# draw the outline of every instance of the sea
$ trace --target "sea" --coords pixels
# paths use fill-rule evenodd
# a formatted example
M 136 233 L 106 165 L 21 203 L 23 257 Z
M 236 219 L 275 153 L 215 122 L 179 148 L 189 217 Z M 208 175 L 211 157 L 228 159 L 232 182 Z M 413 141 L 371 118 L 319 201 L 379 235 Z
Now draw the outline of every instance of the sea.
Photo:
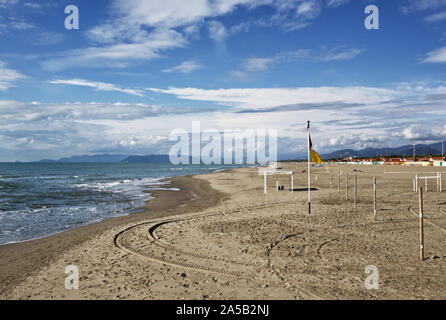
M 147 201 L 153 199 L 150 191 L 159 190 L 165 190 L 176 192 L 181 190 L 171 187 L 169 181 L 160 181 L 176 176 L 207 173 L 239 167 L 245 167 L 249 165 L 186 165 L 174 166 L 169 163 L 0 163 L 0 244 L 20 242 L 47 236 L 68 230 L 76 227 L 135 212 Z M 149 193 L 142 192 L 147 189 Z

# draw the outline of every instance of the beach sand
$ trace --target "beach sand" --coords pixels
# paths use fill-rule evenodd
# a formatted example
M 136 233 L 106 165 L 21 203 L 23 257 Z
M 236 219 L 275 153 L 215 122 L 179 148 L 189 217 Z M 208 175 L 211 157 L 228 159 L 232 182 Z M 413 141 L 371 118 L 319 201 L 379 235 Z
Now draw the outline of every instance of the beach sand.
M 181 188 L 181 192 L 160 193 L 155 200 L 149 201 L 145 212 L 109 220 L 34 241 L 0 247 L 0 263 L 1 299 L 446 299 L 446 192 L 436 193 L 433 179 L 429 185 L 429 192 L 425 193 L 425 261 L 419 261 L 418 195 L 412 191 L 412 178 L 416 172 L 431 176 L 442 168 L 417 168 L 389 166 L 333 165 L 312 169 L 313 190 L 311 216 L 307 215 L 306 164 L 283 163 L 282 168 L 294 171 L 295 193 L 288 190 L 288 177 L 281 176 L 278 184 L 286 186 L 284 191 L 275 191 L 275 179 L 268 179 L 268 195 L 263 194 L 263 179 L 256 168 L 237 169 L 210 174 L 172 179 L 173 186 Z M 79 268 L 79 290 L 66 290 L 64 268 L 72 264 Z M 375 266 L 379 272 L 378 289 L 366 289 L 367 266 Z M 373 222 L 373 176 L 378 180 L 378 201 L 377 222 Z M 353 202 L 353 169 L 358 169 L 359 201 L 356 209 Z M 345 175 L 348 171 L 350 178 L 350 200 L 345 199 Z M 337 170 L 342 170 L 340 193 L 337 187 Z M 329 184 L 329 172 L 333 173 L 333 189 Z

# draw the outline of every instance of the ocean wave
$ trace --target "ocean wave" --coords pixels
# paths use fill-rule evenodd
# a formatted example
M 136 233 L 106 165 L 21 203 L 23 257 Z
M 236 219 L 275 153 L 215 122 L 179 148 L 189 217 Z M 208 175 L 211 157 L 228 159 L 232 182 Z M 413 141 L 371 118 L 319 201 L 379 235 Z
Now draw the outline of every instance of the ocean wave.
M 169 188 L 153 187 L 155 188 L 148 187 L 150 188 L 146 188 L 143 190 L 150 191 L 173 191 L 177 192 L 182 190 L 178 188 Z
M 27 165 L 10 165 L 0 164 L 1 171 L 0 188 L 0 243 L 24 241 L 57 233 L 82 225 L 130 213 L 143 206 L 146 201 L 153 199 L 152 191 L 162 190 L 169 192 L 177 192 L 181 190 L 173 187 L 167 179 L 177 175 L 192 174 L 199 174 L 224 169 L 218 165 L 206 166 L 188 166 L 174 167 L 170 164 L 164 166 L 156 165 L 124 165 L 120 164 L 108 165 L 91 165 L 80 166 L 76 164 L 63 166 L 46 166 L 43 171 L 41 166 L 31 167 Z

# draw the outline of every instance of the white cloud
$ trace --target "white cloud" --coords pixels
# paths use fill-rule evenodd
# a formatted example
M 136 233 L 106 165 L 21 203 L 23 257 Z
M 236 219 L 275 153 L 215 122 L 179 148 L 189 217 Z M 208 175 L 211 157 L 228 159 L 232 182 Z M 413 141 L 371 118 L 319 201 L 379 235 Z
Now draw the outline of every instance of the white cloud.
M 72 67 L 103 67 L 124 68 L 139 60 L 149 60 L 159 58 L 165 50 L 182 47 L 187 43 L 181 34 L 173 30 L 165 30 L 158 29 L 149 33 L 145 33 L 145 37 L 141 36 L 142 40 L 127 42 L 120 42 L 100 47 L 92 47 L 73 50 L 61 53 L 60 55 L 43 62 L 42 65 L 46 70 L 55 71 Z
M 178 99 L 212 102 L 226 107 L 225 112 L 216 112 L 205 122 L 218 128 L 269 128 L 278 129 L 282 144 L 279 149 L 299 151 L 305 150 L 305 122 L 310 119 L 314 125 L 314 142 L 320 152 L 329 152 L 343 148 L 356 148 L 398 146 L 409 142 L 409 138 L 422 142 L 438 139 L 442 131 L 428 132 L 413 137 L 401 133 L 412 124 L 422 122 L 426 128 L 443 128 L 446 114 L 446 85 L 439 83 L 436 87 L 426 83 L 400 84 L 392 89 L 364 87 L 331 87 L 226 89 L 208 90 L 193 88 L 150 89 L 155 92 L 175 95 Z
M 127 19 L 136 23 L 156 27 L 173 28 L 188 25 L 206 18 L 220 16 L 232 11 L 237 6 L 243 4 L 253 4 L 257 1 L 247 0 L 235 0 L 219 1 L 197 0 L 187 0 L 189 1 L 177 0 L 170 1 L 160 0 L 143 1 L 135 0 L 115 0 L 114 5 Z
M 350 60 L 355 58 L 363 52 L 363 50 L 356 48 L 335 47 L 330 49 L 302 49 L 294 51 L 284 53 L 276 55 L 275 59 L 280 61 L 301 60 L 299 59 L 305 60 L 322 61 L 326 62 L 335 61 Z
M 332 7 L 338 7 L 343 5 L 349 2 L 351 0 L 328 0 L 327 2 L 327 6 L 331 8 Z
M 0 61 L 0 89 L 1 91 L 5 91 L 14 86 L 15 86 L 14 83 L 18 80 L 26 78 L 27 77 L 15 70 L 7 68 L 6 64 L 4 62 Z
M 213 20 L 214 21 L 209 21 L 208 25 L 209 35 L 212 40 L 219 42 L 224 41 L 228 34 L 225 27 L 221 22 Z
M 446 61 L 446 46 L 430 52 L 429 52 L 423 62 L 430 63 L 445 63 Z
M 279 0 L 273 2 L 273 5 L 276 9 L 277 13 L 272 17 L 272 21 L 278 24 L 286 31 L 293 31 L 301 29 L 306 27 L 311 24 L 312 20 L 313 20 L 319 16 L 322 10 L 321 0 Z
M 115 16 L 110 22 L 96 26 L 87 32 L 87 37 L 98 45 L 80 49 L 63 52 L 60 57 L 51 58 L 42 64 L 45 69 L 53 71 L 74 67 L 103 67 L 122 68 L 140 60 L 149 60 L 161 57 L 166 50 L 184 47 L 188 43 L 183 33 L 173 28 L 184 27 L 189 27 L 188 31 L 193 31 L 190 27 L 204 19 L 223 15 L 233 10 L 238 5 L 255 3 L 255 0 L 234 0 L 224 1 L 192 0 L 188 1 L 178 0 L 167 1 L 163 0 L 140 1 L 136 0 L 114 0 L 113 5 Z M 226 35 L 225 27 L 220 23 L 216 21 L 210 23 L 210 33 L 214 40 L 222 41 Z M 148 27 L 152 27 L 152 31 L 147 31 Z
M 334 48 L 329 50 L 318 50 L 302 49 L 295 51 L 275 54 L 273 57 L 259 58 L 251 58 L 245 59 L 242 63 L 241 70 L 235 70 L 230 73 L 232 75 L 242 79 L 249 79 L 252 73 L 267 71 L 271 65 L 279 63 L 288 63 L 299 60 L 309 60 L 326 62 L 335 61 L 350 60 L 355 58 L 364 51 L 356 48 L 344 49 L 346 48 Z
M 314 17 L 315 16 L 319 15 L 320 11 L 320 7 L 318 3 L 313 1 L 307 1 L 300 3 L 297 8 L 297 15 L 298 17 L 303 16 L 310 19 Z
M 427 16 L 424 20 L 429 23 L 433 23 L 438 22 L 444 20 L 446 20 L 446 11 L 442 11 L 444 12 L 440 12 Z
M 315 58 L 315 59 L 319 59 L 325 61 L 331 61 L 346 60 L 350 60 L 354 58 L 359 55 L 362 51 L 361 49 L 353 48 L 351 49 L 342 50 L 336 49 L 332 50 L 320 56 Z
M 401 8 L 404 13 L 409 13 L 417 11 L 435 10 L 436 9 L 446 6 L 446 0 L 405 0 Z
M 167 73 L 173 72 L 188 73 L 198 69 L 202 68 L 202 66 L 194 61 L 190 60 L 191 61 L 185 61 L 183 62 L 179 65 L 172 68 L 166 69 L 162 71 L 164 72 L 169 72 Z
M 25 30 L 32 29 L 36 28 L 36 26 L 30 23 L 18 18 L 10 17 L 9 20 L 8 27 L 12 28 L 16 30 L 21 31 Z
M 411 125 L 403 129 L 402 132 L 396 135 L 408 140 L 418 141 L 423 140 L 429 140 L 434 141 L 440 139 L 446 139 L 446 125 L 428 126 L 423 125 L 419 124 L 411 124 Z
M 5 8 L 11 6 L 12 6 L 18 3 L 18 0 L 0 0 L 0 8 Z
M 193 24 L 184 28 L 184 31 L 185 35 L 191 38 L 195 39 L 199 39 L 200 37 L 200 25 L 198 24 Z
M 97 102 L 85 103 L 76 102 L 58 103 L 44 103 L 36 102 L 28 103 L 16 101 L 4 100 L 0 100 L 0 125 L 5 126 L 9 126 L 15 123 L 21 123 L 37 121 L 54 121 L 58 120 L 69 121 L 108 120 L 131 120 L 175 114 L 195 113 L 197 110 L 182 108 L 169 108 L 156 105 L 123 103 L 119 102 L 113 103 L 101 103 Z
M 151 60 L 164 56 L 168 50 L 182 48 L 188 45 L 190 40 L 199 38 L 200 26 L 206 25 L 211 39 L 221 43 L 231 34 L 254 25 L 261 26 L 278 25 L 287 31 L 297 30 L 309 25 L 315 18 L 319 16 L 322 9 L 322 2 L 318 0 L 190 0 L 153 0 L 149 1 L 131 0 L 114 0 L 112 4 L 111 17 L 104 23 L 96 26 L 87 31 L 87 37 L 94 44 L 89 47 L 63 52 L 55 55 L 41 64 L 46 70 L 53 71 L 75 67 L 98 67 L 121 68 L 127 67 L 139 61 Z M 235 11 L 239 7 L 243 6 L 249 10 L 261 5 L 267 5 L 273 8 L 272 15 L 263 21 L 252 21 L 248 24 L 227 30 L 223 24 L 215 19 Z
M 244 69 L 247 71 L 252 72 L 259 71 L 263 71 L 268 69 L 269 64 L 270 64 L 275 61 L 274 60 L 273 58 L 249 58 L 251 59 L 246 59 L 244 62 Z
M 243 79 L 249 79 L 252 74 L 256 72 L 263 72 L 268 70 L 270 65 L 276 62 L 277 62 L 275 58 L 274 57 L 272 58 L 253 58 L 245 59 L 242 63 L 242 70 L 235 70 L 230 72 L 230 74 L 238 78 Z
M 432 141 L 445 137 L 446 99 L 446 83 L 440 82 L 434 85 L 427 83 L 403 83 L 391 89 L 363 87 L 337 87 L 225 89 L 209 90 L 190 88 L 151 89 L 152 92 L 170 94 L 187 101 L 208 101 L 224 107 L 211 106 L 206 110 L 194 108 L 169 108 L 155 105 L 116 103 L 68 103 L 62 104 L 28 103 L 13 101 L 0 101 L 0 147 L 2 155 L 10 154 L 10 160 L 15 160 L 18 156 L 40 158 L 93 152 L 152 153 L 168 153 L 170 144 L 165 139 L 173 129 L 182 128 L 190 131 L 192 121 L 200 121 L 203 129 L 214 129 L 220 131 L 227 129 L 278 129 L 279 149 L 284 153 L 305 151 L 306 146 L 305 135 L 306 121 L 311 120 L 313 124 L 313 142 L 319 152 L 323 153 L 345 148 L 381 147 Z
M 142 90 L 134 89 L 129 89 L 121 88 L 113 84 L 100 82 L 94 82 L 82 79 L 69 79 L 67 80 L 58 80 L 48 81 L 48 83 L 53 84 L 61 84 L 66 85 L 81 86 L 93 88 L 98 91 L 113 91 L 120 92 L 132 95 L 143 97 L 144 95 Z
M 359 87 L 314 87 L 292 88 L 258 88 L 236 89 L 227 89 L 207 90 L 195 88 L 178 88 L 172 87 L 168 89 L 158 89 L 154 88 L 148 89 L 154 92 L 174 95 L 181 99 L 212 102 L 227 106 L 231 106 L 239 110 L 247 108 L 260 109 L 264 109 L 277 106 L 293 104 L 324 103 L 337 102 L 341 101 L 345 103 L 379 103 L 386 100 L 390 100 L 400 96 L 400 92 L 390 89 Z

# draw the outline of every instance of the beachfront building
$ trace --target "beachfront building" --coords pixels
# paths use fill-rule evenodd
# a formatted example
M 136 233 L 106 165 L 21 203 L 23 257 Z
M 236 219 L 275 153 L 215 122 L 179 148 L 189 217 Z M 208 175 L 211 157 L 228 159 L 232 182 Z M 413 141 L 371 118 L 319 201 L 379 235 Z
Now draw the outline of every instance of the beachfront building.
M 434 157 L 430 156 L 428 157 L 418 158 L 415 162 L 413 157 L 404 157 L 402 158 L 398 157 L 388 158 L 384 157 L 380 157 L 376 159 L 372 158 L 357 158 L 353 159 L 352 157 L 336 161 L 334 160 L 329 162 L 336 162 L 339 164 L 346 164 L 369 165 L 393 165 L 416 166 L 427 166 L 446 167 L 446 162 L 444 157 Z
M 405 162 L 405 160 L 400 158 L 389 158 L 385 160 L 386 165 L 403 165 Z
M 431 161 L 432 161 L 433 166 L 438 167 L 446 167 L 446 162 L 444 158 L 442 157 L 432 157 Z

